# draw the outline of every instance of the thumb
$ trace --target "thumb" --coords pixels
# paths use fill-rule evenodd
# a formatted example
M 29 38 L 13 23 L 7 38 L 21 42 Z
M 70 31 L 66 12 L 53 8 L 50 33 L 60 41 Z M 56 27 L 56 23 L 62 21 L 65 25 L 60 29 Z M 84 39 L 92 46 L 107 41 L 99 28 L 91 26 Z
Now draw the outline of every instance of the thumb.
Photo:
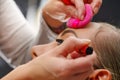
M 57 56 L 60 55 L 64 56 L 65 57 L 70 53 L 76 50 L 76 51 L 82 48 L 87 45 L 91 42 L 89 39 L 79 39 L 74 37 L 70 37 L 68 38 L 60 45 L 55 48 L 54 49 L 52 53 Z
M 98 14 L 97 13 L 99 10 L 102 4 L 102 0 L 93 0 L 93 2 L 91 4 L 94 14 Z

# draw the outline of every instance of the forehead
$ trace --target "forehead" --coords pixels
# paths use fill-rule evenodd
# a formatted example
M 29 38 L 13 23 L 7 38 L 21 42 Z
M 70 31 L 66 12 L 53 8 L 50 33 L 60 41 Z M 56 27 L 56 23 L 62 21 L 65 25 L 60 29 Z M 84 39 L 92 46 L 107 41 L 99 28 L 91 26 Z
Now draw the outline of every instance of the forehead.
M 61 37 L 63 38 L 61 39 L 64 39 L 70 36 L 75 36 L 82 39 L 90 39 L 95 36 L 98 31 L 99 31 L 100 25 L 99 23 L 92 22 L 88 24 L 85 28 L 75 29 L 68 28 L 61 33 L 58 37 L 62 38 Z

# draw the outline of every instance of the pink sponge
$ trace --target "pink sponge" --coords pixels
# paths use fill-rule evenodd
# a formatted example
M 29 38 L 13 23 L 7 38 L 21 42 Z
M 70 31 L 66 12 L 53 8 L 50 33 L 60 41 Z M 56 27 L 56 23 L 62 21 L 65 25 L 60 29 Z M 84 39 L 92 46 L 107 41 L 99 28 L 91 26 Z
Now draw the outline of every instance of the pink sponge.
M 70 28 L 77 28 L 75 29 L 80 28 L 82 28 L 86 26 L 91 20 L 93 16 L 93 14 L 91 6 L 89 4 L 85 4 L 85 8 L 86 12 L 85 10 L 85 16 L 83 20 L 76 19 L 74 18 L 70 18 L 67 23 L 67 26 Z

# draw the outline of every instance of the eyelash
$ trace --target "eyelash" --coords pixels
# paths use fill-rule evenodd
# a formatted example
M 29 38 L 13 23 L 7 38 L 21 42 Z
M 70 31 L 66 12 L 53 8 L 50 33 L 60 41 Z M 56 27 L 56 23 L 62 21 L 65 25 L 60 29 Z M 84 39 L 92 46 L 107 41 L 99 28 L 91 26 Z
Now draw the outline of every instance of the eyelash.
M 64 40 L 62 39 L 56 39 L 56 41 L 58 44 L 58 45 L 62 44 Z
M 81 52 L 85 55 L 91 55 L 93 52 L 93 48 L 88 46 L 83 48 L 80 50 L 80 54 Z M 62 44 L 64 40 L 62 39 L 56 39 L 56 41 L 58 44 L 58 45 Z

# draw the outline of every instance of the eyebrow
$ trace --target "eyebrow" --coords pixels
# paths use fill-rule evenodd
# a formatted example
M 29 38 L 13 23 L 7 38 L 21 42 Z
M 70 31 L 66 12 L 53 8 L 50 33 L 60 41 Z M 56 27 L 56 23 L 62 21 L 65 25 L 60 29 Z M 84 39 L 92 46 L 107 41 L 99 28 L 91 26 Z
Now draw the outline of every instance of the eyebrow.
M 60 35 L 62 36 L 68 33 L 72 33 L 73 34 L 77 37 L 78 37 L 76 33 L 72 30 L 66 30 Z

